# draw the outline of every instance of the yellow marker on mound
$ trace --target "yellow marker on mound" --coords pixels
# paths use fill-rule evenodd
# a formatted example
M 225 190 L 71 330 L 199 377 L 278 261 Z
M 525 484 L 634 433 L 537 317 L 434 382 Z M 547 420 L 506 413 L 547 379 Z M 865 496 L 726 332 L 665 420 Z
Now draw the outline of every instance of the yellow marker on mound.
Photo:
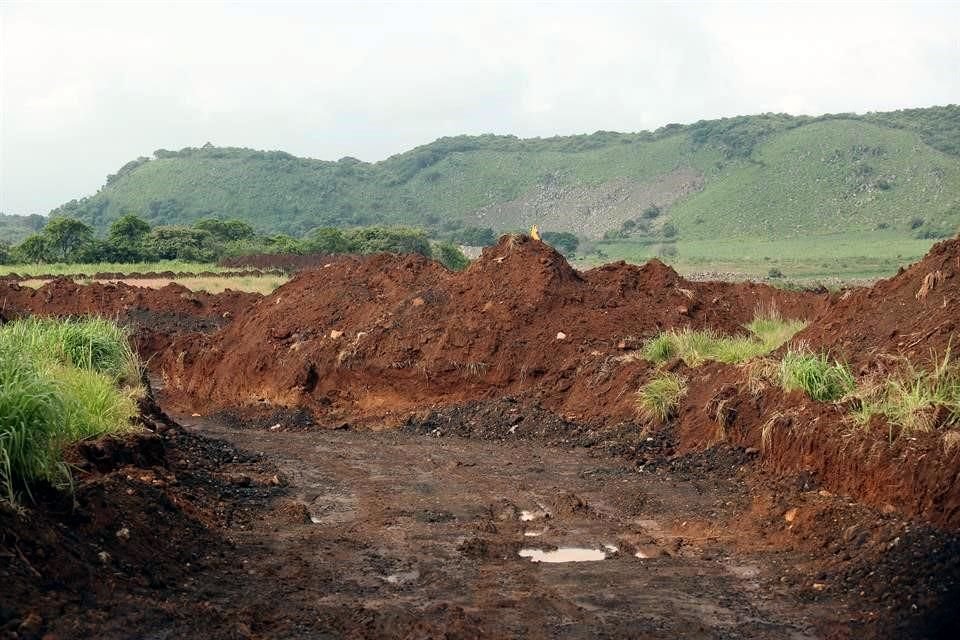
M 538 225 L 533 225 L 530 230 L 530 237 L 535 240 L 541 240 Z

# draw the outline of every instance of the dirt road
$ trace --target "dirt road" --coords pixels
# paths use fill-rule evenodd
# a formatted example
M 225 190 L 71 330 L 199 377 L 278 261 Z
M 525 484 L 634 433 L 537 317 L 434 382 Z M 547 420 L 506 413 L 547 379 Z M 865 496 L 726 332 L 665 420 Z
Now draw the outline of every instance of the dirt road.
M 800 553 L 744 551 L 735 534 L 723 534 L 724 523 L 738 518 L 752 504 L 746 484 L 735 479 L 706 486 L 665 473 L 638 472 L 632 465 L 591 457 L 588 450 L 563 450 L 526 443 L 506 444 L 405 434 L 332 431 L 297 433 L 231 429 L 195 418 L 180 418 L 193 431 L 225 440 L 274 460 L 290 484 L 288 497 L 274 511 L 233 532 L 250 581 L 217 586 L 224 602 L 255 597 L 264 603 L 250 631 L 273 637 L 328 637 L 326 633 L 376 637 L 456 637 L 615 638 L 814 638 L 827 620 L 838 620 L 837 603 L 801 602 L 784 582 L 785 566 L 804 562 Z M 524 556 L 558 548 L 579 547 L 600 560 L 558 563 L 536 562 Z

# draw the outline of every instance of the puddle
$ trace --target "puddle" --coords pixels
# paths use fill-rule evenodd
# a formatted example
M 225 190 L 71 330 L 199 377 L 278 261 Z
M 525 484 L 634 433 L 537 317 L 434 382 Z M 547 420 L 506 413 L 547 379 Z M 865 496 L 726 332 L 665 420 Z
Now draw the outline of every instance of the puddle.
M 522 521 L 527 522 L 546 517 L 548 514 L 544 511 L 532 511 L 524 510 L 520 512 L 519 520 Z
M 544 531 L 525 531 L 523 535 L 526 537 L 538 537 L 542 535 L 543 535 Z
M 607 556 L 607 552 L 603 550 L 593 548 L 561 547 L 552 551 L 546 551 L 541 549 L 531 548 L 526 548 L 519 551 L 519 556 L 528 558 L 533 562 L 556 563 L 574 562 L 597 561 L 604 560 Z

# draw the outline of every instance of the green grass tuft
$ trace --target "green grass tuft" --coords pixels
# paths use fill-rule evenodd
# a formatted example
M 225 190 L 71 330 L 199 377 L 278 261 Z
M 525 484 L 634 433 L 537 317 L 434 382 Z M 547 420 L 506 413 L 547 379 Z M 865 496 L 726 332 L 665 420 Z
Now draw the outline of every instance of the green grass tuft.
M 16 502 L 19 489 L 29 492 L 31 482 L 45 480 L 56 486 L 68 486 L 71 474 L 62 460 L 63 447 L 83 439 L 130 430 L 137 411 L 137 400 L 144 393 L 140 383 L 140 363 L 129 345 L 129 336 L 126 331 L 102 319 L 73 320 L 27 319 L 0 326 L 0 488 L 8 501 Z
M 960 363 L 952 359 L 949 351 L 938 361 L 932 370 L 919 369 L 908 361 L 904 361 L 898 371 L 881 379 L 862 383 L 853 395 L 860 402 L 852 414 L 853 422 L 866 426 L 874 415 L 884 416 L 889 425 L 899 427 L 905 435 L 915 431 L 926 432 L 938 426 L 960 425 Z
M 680 400 L 687 394 L 687 383 L 685 378 L 674 373 L 668 372 L 658 372 L 655 377 L 643 385 L 637 393 L 636 406 L 642 419 L 664 421 L 671 417 L 679 406 Z
M 694 330 L 687 328 L 662 332 L 644 345 L 644 358 L 658 364 L 679 356 L 690 367 L 700 366 L 708 361 L 717 361 L 729 364 L 741 363 L 770 352 L 780 347 L 807 324 L 803 321 L 783 319 L 774 311 L 760 312 L 746 327 L 752 335 L 738 336 L 724 336 L 710 330 Z
M 829 402 L 838 400 L 853 390 L 855 386 L 855 379 L 847 366 L 836 361 L 831 362 L 826 354 L 816 354 L 801 350 L 791 350 L 785 354 L 780 364 L 779 374 L 781 386 L 788 391 L 799 389 L 804 391 L 811 398 L 818 401 Z

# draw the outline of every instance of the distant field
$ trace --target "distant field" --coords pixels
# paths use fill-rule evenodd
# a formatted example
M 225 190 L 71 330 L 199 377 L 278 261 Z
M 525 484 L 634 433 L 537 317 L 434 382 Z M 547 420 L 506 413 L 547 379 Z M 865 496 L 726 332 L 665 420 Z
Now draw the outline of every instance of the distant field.
M 685 274 L 704 271 L 743 274 L 758 278 L 766 278 L 771 269 L 778 269 L 788 280 L 873 279 L 894 275 L 898 268 L 919 260 L 936 241 L 911 239 L 882 232 L 866 232 L 833 236 L 813 236 L 786 240 L 752 239 L 678 240 L 675 245 L 629 241 L 604 241 L 595 243 L 595 247 L 603 252 L 604 256 L 588 255 L 577 261 L 577 266 L 586 267 L 617 260 L 640 263 L 656 256 Z M 675 247 L 677 255 L 667 255 L 671 246 Z
M 228 289 L 236 291 L 254 292 L 267 295 L 286 282 L 288 278 L 284 276 L 268 275 L 264 276 L 236 276 L 219 277 L 213 276 L 173 278 L 126 278 L 121 280 L 111 279 L 102 279 L 92 280 L 88 278 L 77 278 L 78 283 L 85 284 L 92 282 L 123 282 L 132 286 L 151 288 L 160 288 L 171 283 L 177 283 L 193 291 L 201 291 L 213 294 L 222 292 Z M 48 280 L 36 279 L 20 281 L 21 286 L 37 288 L 45 284 Z
M 198 273 L 211 272 L 218 273 L 236 271 L 236 268 L 229 268 L 219 267 L 211 263 L 199 263 L 174 260 L 143 263 L 105 263 L 79 264 L 75 263 L 0 265 L 0 275 L 16 274 L 25 276 L 44 275 L 86 275 L 91 276 L 97 273 L 133 273 L 162 272 L 171 271 L 177 273 Z

